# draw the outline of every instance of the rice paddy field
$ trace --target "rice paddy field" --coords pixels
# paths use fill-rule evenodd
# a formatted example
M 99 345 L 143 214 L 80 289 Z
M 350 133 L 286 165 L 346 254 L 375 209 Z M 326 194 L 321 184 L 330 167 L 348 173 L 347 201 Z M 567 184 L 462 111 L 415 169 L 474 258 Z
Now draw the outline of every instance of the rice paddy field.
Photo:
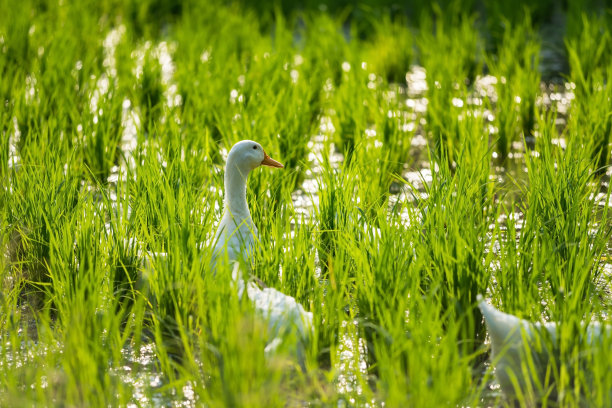
M 175 0 L 0 0 L 0 406 L 90 406 L 383 407 L 612 406 L 612 339 L 605 335 L 595 345 L 585 341 L 585 322 L 612 323 L 612 221 L 610 194 L 612 131 L 612 10 L 609 2 L 584 0 L 525 2 L 510 1 L 370 2 L 290 3 Z M 228 266 L 209 270 L 214 236 L 223 208 L 223 168 L 229 148 L 242 138 L 258 141 L 285 169 L 256 169 L 249 179 L 247 197 L 259 237 L 249 263 L 254 277 L 294 298 L 313 315 L 313 330 L 299 359 L 290 349 L 266 354 L 266 326 L 247 299 L 239 297 Z M 543 379 L 509 399 L 496 383 L 488 336 L 476 299 L 480 293 L 501 310 L 532 321 L 559 323 L 558 342 Z M 535 364 L 528 360 L 517 377 L 527 376 Z

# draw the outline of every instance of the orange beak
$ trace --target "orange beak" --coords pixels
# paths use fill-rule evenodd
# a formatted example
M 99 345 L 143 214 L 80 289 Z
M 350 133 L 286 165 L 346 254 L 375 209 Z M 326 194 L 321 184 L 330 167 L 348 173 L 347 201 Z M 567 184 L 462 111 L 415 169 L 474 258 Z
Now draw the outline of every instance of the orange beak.
M 261 164 L 266 166 L 278 168 L 284 168 L 283 164 L 271 158 L 264 152 L 264 158 Z

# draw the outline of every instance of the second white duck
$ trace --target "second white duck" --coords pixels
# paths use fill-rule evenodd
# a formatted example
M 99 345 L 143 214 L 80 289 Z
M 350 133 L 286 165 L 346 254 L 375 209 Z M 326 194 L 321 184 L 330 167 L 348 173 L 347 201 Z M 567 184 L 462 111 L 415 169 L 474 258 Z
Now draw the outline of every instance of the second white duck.
M 482 296 L 478 294 L 478 305 L 484 317 L 490 339 L 492 352 L 492 360 L 495 365 L 495 376 L 506 396 L 512 399 L 521 394 L 531 405 L 544 396 L 554 399 L 557 391 L 552 387 L 551 378 L 546 379 L 548 366 L 552 358 L 558 358 L 556 349 L 558 345 L 558 328 L 554 322 L 534 323 L 500 311 L 485 301 Z M 581 324 L 586 333 L 586 346 L 597 347 L 597 342 L 602 340 L 604 336 L 610 337 L 612 333 L 612 327 L 608 325 L 604 326 L 597 322 L 591 322 L 585 327 L 585 323 Z M 547 388 L 547 390 L 538 390 L 538 384 Z

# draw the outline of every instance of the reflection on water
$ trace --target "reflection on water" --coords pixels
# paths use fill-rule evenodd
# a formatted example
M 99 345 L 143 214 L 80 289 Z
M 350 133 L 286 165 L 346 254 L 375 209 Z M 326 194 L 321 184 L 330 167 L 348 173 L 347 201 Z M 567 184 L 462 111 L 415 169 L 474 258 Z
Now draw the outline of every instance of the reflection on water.
M 336 383 L 339 392 L 347 395 L 356 394 L 361 395 L 363 391 L 361 384 L 355 373 L 359 373 L 362 378 L 367 378 L 367 364 L 365 359 L 366 351 L 366 340 L 349 333 L 345 333 L 341 339 L 338 350 L 338 359 Z M 357 402 L 351 396 L 348 402 L 350 406 L 354 406 Z M 342 325 L 343 329 L 346 329 L 348 323 L 346 320 Z M 359 322 L 353 321 L 351 324 L 357 327 Z M 343 406 L 340 402 L 338 406 Z
M 181 388 L 180 392 L 181 396 L 177 395 L 177 391 L 171 388 L 169 390 L 161 372 L 157 369 L 158 363 L 154 343 L 143 344 L 137 352 L 130 347 L 126 347 L 123 355 L 125 359 L 125 364 L 113 371 L 121 380 L 133 390 L 133 397 L 128 407 L 134 407 L 150 406 L 161 407 L 165 406 L 182 407 L 193 407 L 197 405 L 197 400 L 193 387 L 189 382 Z
M 13 132 L 9 132 L 8 136 L 9 138 L 8 146 L 9 150 L 8 155 L 8 169 L 19 167 L 20 159 L 19 153 L 17 148 L 21 134 L 19 127 L 17 118 L 13 116 L 12 124 L 13 122 Z

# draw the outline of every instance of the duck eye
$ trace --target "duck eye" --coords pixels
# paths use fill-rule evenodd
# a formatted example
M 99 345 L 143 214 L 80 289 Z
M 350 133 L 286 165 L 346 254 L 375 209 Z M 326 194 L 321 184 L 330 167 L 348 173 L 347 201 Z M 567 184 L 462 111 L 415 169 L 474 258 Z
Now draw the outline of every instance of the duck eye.
M 253 145 L 253 149 L 256 150 L 257 149 L 257 145 Z

